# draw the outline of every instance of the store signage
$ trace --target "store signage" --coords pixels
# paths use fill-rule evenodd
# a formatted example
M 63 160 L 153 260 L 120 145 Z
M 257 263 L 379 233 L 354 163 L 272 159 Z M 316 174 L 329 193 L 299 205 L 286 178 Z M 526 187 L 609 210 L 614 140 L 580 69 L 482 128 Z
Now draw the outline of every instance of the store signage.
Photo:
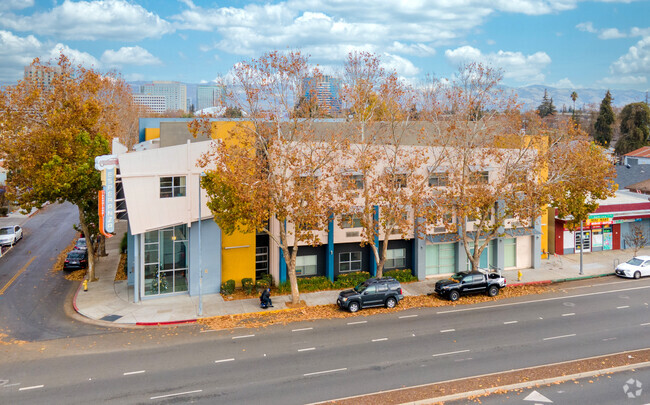
M 613 222 L 613 214 L 590 214 L 586 222 L 586 224 L 591 225 L 603 225 L 612 224 Z
M 613 221 L 614 224 L 618 224 L 632 222 L 641 222 L 642 220 L 642 218 L 634 218 L 632 219 L 618 219 Z
M 104 208 L 105 206 L 104 219 L 104 230 L 108 233 L 114 233 L 115 217 L 115 168 L 111 168 L 106 170 L 106 186 L 104 187 L 105 195 L 105 201 Z

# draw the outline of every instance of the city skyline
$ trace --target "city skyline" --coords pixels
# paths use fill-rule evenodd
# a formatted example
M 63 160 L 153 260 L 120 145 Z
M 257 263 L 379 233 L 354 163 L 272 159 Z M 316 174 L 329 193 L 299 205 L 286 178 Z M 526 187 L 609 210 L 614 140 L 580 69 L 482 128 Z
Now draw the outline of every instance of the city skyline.
M 0 82 L 14 82 L 22 78 L 24 68 L 36 57 L 46 60 L 54 58 L 62 51 L 79 63 L 102 71 L 117 70 L 129 81 L 169 80 L 209 85 L 218 76 L 226 76 L 234 64 L 272 50 L 298 49 L 311 56 L 310 60 L 327 74 L 339 74 L 349 50 L 369 51 L 380 55 L 386 67 L 394 69 L 405 79 L 415 83 L 427 74 L 450 78 L 460 63 L 476 61 L 503 69 L 505 86 L 520 87 L 536 84 L 568 89 L 607 88 L 646 91 L 650 89 L 650 28 L 645 20 L 650 8 L 648 1 L 525 0 L 514 2 L 465 1 L 356 3 L 278 1 L 263 3 L 252 1 L 215 2 L 183 0 L 168 2 L 111 0 L 79 1 L 9 0 L 0 4 Z

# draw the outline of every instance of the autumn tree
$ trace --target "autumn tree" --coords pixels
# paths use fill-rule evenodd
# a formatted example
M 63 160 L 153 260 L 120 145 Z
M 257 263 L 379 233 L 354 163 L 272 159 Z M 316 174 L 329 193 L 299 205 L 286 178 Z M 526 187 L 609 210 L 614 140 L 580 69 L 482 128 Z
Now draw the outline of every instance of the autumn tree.
M 265 54 L 259 58 L 237 64 L 232 71 L 233 82 L 228 84 L 239 91 L 227 95 L 232 106 L 248 112 L 248 117 L 207 155 L 200 162 L 206 173 L 202 183 L 209 196 L 209 206 L 216 222 L 225 233 L 236 231 L 266 233 L 280 248 L 287 267 L 293 303 L 297 304 L 300 300 L 296 271 L 296 257 L 301 245 L 318 245 L 324 242 L 321 237 L 327 228 L 330 215 L 336 212 L 338 194 L 335 188 L 337 158 L 340 144 L 335 133 L 315 132 L 314 120 L 297 117 L 293 112 L 295 103 L 301 93 L 304 78 L 318 76 L 319 72 L 308 65 L 308 58 L 296 50 L 284 53 L 275 51 Z
M 627 104 L 620 113 L 620 128 L 621 136 L 616 143 L 615 152 L 620 155 L 623 155 L 647 145 L 650 138 L 650 109 L 646 103 L 642 102 Z
M 624 239 L 626 246 L 633 249 L 633 255 L 636 256 L 639 250 L 640 250 L 647 246 L 650 241 L 650 237 L 646 229 L 642 225 L 638 224 L 634 224 L 630 227 L 630 231 L 624 235 Z
M 13 86 L 6 86 L 0 94 L 0 125 L 1 131 L 0 153 L 5 159 L 4 165 L 9 170 L 8 191 L 12 199 L 18 201 L 22 209 L 27 210 L 41 206 L 47 202 L 70 202 L 78 207 L 79 225 L 88 243 L 89 252 L 93 252 L 94 242 L 91 236 L 97 233 L 98 217 L 98 192 L 102 187 L 100 173 L 94 169 L 94 157 L 110 153 L 110 140 L 121 136 L 129 131 L 132 124 L 131 119 L 122 119 L 124 114 L 132 114 L 126 103 L 131 98 L 126 85 L 116 74 L 101 74 L 91 69 L 73 65 L 65 55 L 61 54 L 57 62 L 57 68 L 36 59 L 31 65 L 41 69 L 57 71 L 49 88 L 42 87 L 37 82 L 26 79 Z M 89 253 L 88 279 L 94 280 L 94 257 Z
M 412 120 L 415 101 L 413 90 L 402 81 L 395 72 L 389 72 L 382 68 L 379 56 L 364 52 L 353 52 L 348 55 L 342 89 L 344 104 L 350 114 L 349 133 L 351 144 L 345 159 L 348 166 L 342 177 L 348 179 L 344 194 L 348 212 L 341 216 L 339 224 L 343 226 L 353 218 L 357 218 L 361 227 L 361 246 L 369 246 L 377 266 L 377 277 L 381 277 L 385 266 L 390 238 L 411 238 L 413 233 L 414 208 L 420 206 L 426 177 L 421 168 L 424 155 L 422 149 L 414 148 L 418 133 L 417 128 Z
M 612 98 L 609 89 L 601 102 L 598 116 L 594 124 L 594 138 L 597 143 L 607 148 L 610 144 L 612 140 L 613 129 L 612 127 L 615 120 L 615 116 L 611 104 Z

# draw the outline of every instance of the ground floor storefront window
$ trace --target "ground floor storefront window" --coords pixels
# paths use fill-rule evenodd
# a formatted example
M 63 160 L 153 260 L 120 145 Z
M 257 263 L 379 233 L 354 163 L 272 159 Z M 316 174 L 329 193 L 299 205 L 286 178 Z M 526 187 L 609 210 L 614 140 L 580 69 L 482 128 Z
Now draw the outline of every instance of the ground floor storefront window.
M 184 292 L 188 291 L 188 261 L 187 252 L 189 251 L 187 225 L 179 225 L 173 227 L 145 233 L 143 255 L 144 280 L 143 287 L 145 296 Z

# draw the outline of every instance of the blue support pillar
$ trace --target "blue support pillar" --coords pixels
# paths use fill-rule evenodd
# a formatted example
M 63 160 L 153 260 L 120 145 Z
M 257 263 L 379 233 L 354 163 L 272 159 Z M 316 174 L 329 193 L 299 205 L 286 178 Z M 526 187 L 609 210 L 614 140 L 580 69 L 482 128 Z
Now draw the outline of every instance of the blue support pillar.
M 330 281 L 334 282 L 334 251 L 333 253 L 334 245 L 334 220 L 333 216 L 330 216 L 328 227 L 328 239 L 326 261 L 326 276 Z
M 378 227 L 379 215 L 379 210 L 378 206 L 374 206 L 373 220 L 375 228 L 375 234 L 374 243 L 378 250 L 379 248 L 379 237 L 377 231 Z M 377 268 L 378 264 L 375 258 L 371 253 L 371 263 L 370 272 L 372 277 L 375 277 L 377 274 Z
M 281 248 L 277 248 L 279 249 L 280 264 L 279 273 L 279 278 L 280 278 L 279 282 L 282 283 L 286 281 L 287 279 L 287 264 L 286 262 Z
M 425 220 L 421 217 L 417 217 L 415 220 L 414 229 L 413 252 L 413 275 L 417 277 L 421 281 L 426 279 L 426 237 Z

